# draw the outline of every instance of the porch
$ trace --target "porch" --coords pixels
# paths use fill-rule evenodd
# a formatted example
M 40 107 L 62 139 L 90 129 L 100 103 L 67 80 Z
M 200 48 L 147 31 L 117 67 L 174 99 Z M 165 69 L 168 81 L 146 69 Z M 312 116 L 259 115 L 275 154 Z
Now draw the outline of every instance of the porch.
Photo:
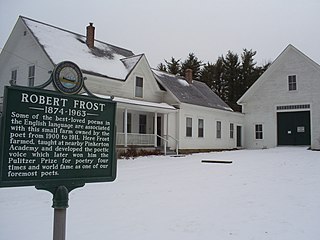
M 114 97 L 117 102 L 117 116 L 116 114 L 117 131 L 116 142 L 117 148 L 124 148 L 133 147 L 142 148 L 147 147 L 162 148 L 165 155 L 168 148 L 178 150 L 178 140 L 168 134 L 169 119 L 169 114 L 176 114 L 176 108 L 165 103 L 155 103 L 138 100 L 134 100 Z

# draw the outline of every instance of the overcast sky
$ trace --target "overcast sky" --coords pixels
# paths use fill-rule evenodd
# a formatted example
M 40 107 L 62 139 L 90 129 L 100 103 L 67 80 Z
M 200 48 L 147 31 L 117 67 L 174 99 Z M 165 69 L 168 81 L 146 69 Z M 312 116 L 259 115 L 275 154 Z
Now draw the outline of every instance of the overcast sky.
M 89 22 L 93 22 L 96 29 L 96 39 L 131 50 L 136 54 L 145 53 L 151 66 L 155 67 L 165 59 L 170 60 L 172 56 L 184 60 L 191 51 L 201 60 L 205 62 L 215 62 L 219 56 L 226 54 L 228 50 L 241 54 L 243 48 L 257 50 L 256 60 L 259 65 L 276 58 L 288 44 L 292 44 L 316 62 L 320 64 L 320 0 L 314 0 L 209 0 L 87 0 L 57 0 L 53 1 L 41 0 L 0 0 L 0 49 L 3 47 L 20 14 L 24 16 L 85 35 L 85 28 Z

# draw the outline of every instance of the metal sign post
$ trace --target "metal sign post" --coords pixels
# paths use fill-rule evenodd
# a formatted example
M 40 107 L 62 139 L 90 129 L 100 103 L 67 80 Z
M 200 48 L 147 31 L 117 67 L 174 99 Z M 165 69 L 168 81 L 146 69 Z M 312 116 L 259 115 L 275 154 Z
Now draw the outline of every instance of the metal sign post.
M 56 191 L 53 198 L 53 202 L 54 214 L 53 235 L 53 240 L 65 240 L 66 230 L 66 210 L 68 207 L 68 199 L 69 201 L 68 194 L 69 194 L 68 189 L 64 186 L 59 186 Z
M 48 82 L 37 88 L 20 87 L 16 86 L 5 87 L 3 117 L 1 122 L 0 157 L 0 187 L 34 186 L 38 189 L 50 191 L 53 195 L 54 221 L 54 240 L 65 240 L 66 213 L 69 192 L 90 182 L 110 182 L 115 180 L 116 176 L 115 125 L 116 105 L 114 101 L 95 97 L 85 87 L 80 69 L 73 62 L 62 62 L 56 66 Z M 59 92 L 43 90 L 51 81 Z M 83 87 L 89 96 L 79 95 Z

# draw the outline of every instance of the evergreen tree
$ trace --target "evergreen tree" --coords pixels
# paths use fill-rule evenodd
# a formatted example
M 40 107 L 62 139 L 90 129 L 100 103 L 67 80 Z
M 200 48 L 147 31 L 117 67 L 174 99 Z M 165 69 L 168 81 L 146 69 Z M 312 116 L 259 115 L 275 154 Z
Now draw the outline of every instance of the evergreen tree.
M 192 69 L 193 79 L 198 80 L 200 79 L 201 70 L 202 62 L 198 60 L 194 53 L 189 53 L 188 57 L 181 65 L 180 75 L 184 76 L 185 74 L 186 69 Z
M 214 91 L 215 87 L 215 81 L 214 83 L 215 73 L 215 64 L 209 63 L 209 61 L 206 65 L 205 63 L 204 66 L 201 72 L 200 79 L 200 81 L 205 83 L 208 87 Z
M 177 60 L 173 57 L 171 57 L 171 62 L 170 62 L 166 60 L 165 59 L 166 64 L 167 72 L 173 74 L 179 74 L 181 71 L 180 59 L 178 60 Z
M 240 94 L 243 95 L 246 90 L 256 81 L 257 77 L 256 70 L 257 70 L 255 66 L 256 64 L 256 62 L 254 62 L 254 56 L 256 55 L 256 51 L 255 51 L 244 49 L 242 55 L 241 54 L 242 63 L 240 69 L 241 86 L 240 87 Z
M 272 61 L 271 63 L 270 61 L 265 63 L 261 66 L 259 66 L 255 68 L 255 79 L 258 79 L 269 67 L 272 63 Z
M 227 90 L 227 86 L 226 82 L 224 78 L 224 71 L 223 58 L 222 56 L 218 58 L 218 59 L 215 64 L 208 63 L 204 66 L 201 72 L 200 78 L 200 82 L 201 81 L 207 84 L 221 99 L 225 101 L 227 100 L 227 96 L 226 94 Z
M 160 63 L 157 68 L 158 70 L 162 71 L 167 72 L 167 68 L 166 65 L 165 65 L 162 63 Z
M 225 57 L 221 56 L 214 64 L 210 63 L 204 64 L 196 57 L 194 53 L 189 53 L 188 58 L 180 64 L 180 59 L 176 60 L 173 56 L 170 62 L 165 59 L 166 65 L 160 63 L 157 69 L 174 74 L 179 74 L 183 76 L 185 75 L 185 70 L 189 68 L 193 70 L 193 79 L 201 81 L 205 83 L 224 101 L 235 111 L 241 111 L 240 107 L 236 102 L 245 92 L 267 69 L 271 65 L 270 61 L 262 66 L 256 66 L 254 59 L 256 51 L 244 49 L 240 60 L 238 55 L 230 51 L 229 50 Z
M 240 74 L 240 63 L 238 55 L 230 51 L 229 50 L 226 56 L 223 60 L 224 68 L 225 72 L 224 74 L 224 78 L 227 83 L 227 86 L 226 91 L 227 97 L 226 101 L 228 105 L 232 108 L 236 110 L 239 108 L 236 102 L 240 97 L 239 90 L 240 85 L 241 87 L 239 72 Z

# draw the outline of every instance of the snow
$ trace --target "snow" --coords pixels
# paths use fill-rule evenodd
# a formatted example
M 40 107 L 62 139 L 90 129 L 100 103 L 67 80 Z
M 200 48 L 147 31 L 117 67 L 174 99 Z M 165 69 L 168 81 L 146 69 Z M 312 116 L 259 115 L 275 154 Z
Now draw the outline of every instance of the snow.
M 186 80 L 180 79 L 178 79 L 178 82 L 183 86 L 189 86 L 189 84 Z
M 141 59 L 142 55 L 137 55 L 135 56 L 123 59 L 122 60 L 123 62 L 127 68 L 128 69 L 132 69 L 137 63 L 140 59 Z
M 173 78 L 171 77 L 176 77 L 176 76 L 170 73 L 165 72 L 153 69 L 151 70 L 157 75 L 167 76 Z M 179 83 L 183 86 L 188 86 L 190 85 L 186 80 L 179 78 L 177 79 Z
M 320 219 L 320 152 L 308 150 L 304 147 L 280 147 L 266 150 L 244 150 L 195 154 L 177 158 L 166 156 L 152 156 L 118 161 L 118 175 L 116 181 L 111 183 L 92 183 L 71 192 L 67 214 L 67 239 L 88 240 L 123 239 L 142 240 L 159 239 L 176 240 L 206 239 L 267 240 L 299 240 L 303 239 L 314 240 L 319 239 L 320 231 L 319 225 Z M 51 206 L 52 195 L 45 191 L 39 191 L 32 187 L 23 187 L 19 188 L 0 188 L 0 240 L 18 239 L 29 240 L 52 239 L 53 210 Z M 202 159 L 233 160 L 232 164 L 201 163 Z
M 85 43 L 85 37 L 74 33 L 27 19 L 23 19 L 26 23 L 55 64 L 57 64 L 63 61 L 74 61 L 81 69 L 120 79 L 124 79 L 141 56 L 138 56 L 129 60 L 122 55 L 117 54 L 110 49 L 108 45 L 98 41 L 95 41 L 95 46 L 99 51 L 111 53 L 109 57 L 99 57 L 91 53 L 91 51 Z M 129 62 L 127 67 L 121 60 Z

